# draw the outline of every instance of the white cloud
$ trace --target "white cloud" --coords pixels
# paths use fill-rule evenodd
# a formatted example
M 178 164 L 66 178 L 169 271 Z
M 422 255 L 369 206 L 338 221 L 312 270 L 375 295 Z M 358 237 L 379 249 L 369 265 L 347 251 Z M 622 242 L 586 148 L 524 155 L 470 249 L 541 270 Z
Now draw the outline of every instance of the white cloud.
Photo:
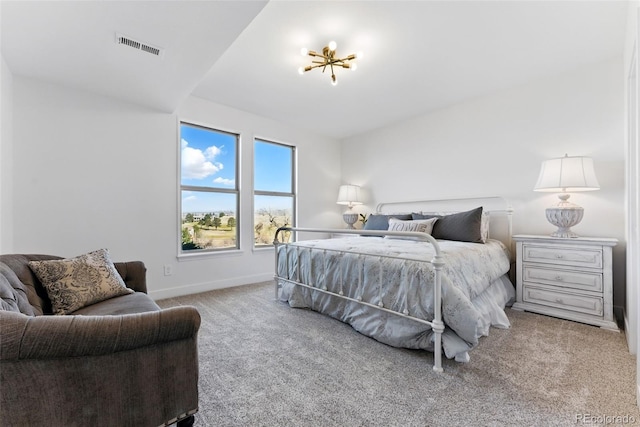
M 181 157 L 182 167 L 182 174 L 183 178 L 192 179 L 202 179 L 212 175 L 223 169 L 223 165 L 218 162 L 214 162 L 216 156 L 221 153 L 220 148 L 213 146 L 209 147 L 203 152 L 202 150 L 189 147 L 187 141 L 182 139 L 181 143 L 182 151 Z
M 221 148 L 215 146 L 211 146 L 206 149 L 204 153 L 207 159 L 211 160 L 215 159 L 216 156 L 221 153 Z
M 233 187 L 235 183 L 235 180 L 231 179 L 224 178 L 218 177 L 213 180 L 214 183 L 216 183 L 224 185 Z
M 183 198 L 183 202 L 187 202 L 195 200 L 197 200 L 197 197 L 194 195 L 190 195 L 192 196 L 188 196 Z

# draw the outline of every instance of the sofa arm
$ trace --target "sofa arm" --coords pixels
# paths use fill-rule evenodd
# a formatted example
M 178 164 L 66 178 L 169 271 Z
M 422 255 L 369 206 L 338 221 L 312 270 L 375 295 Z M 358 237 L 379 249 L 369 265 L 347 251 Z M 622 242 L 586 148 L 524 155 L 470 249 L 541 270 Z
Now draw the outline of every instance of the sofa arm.
M 171 425 L 177 421 L 188 423 L 193 421 L 193 415 L 198 409 L 198 355 L 197 334 L 200 324 L 200 316 L 194 307 L 176 307 L 153 312 L 112 316 L 41 316 L 31 317 L 18 313 L 0 311 L 0 382 L 2 389 L 0 396 L 0 410 L 2 427 L 52 425 L 75 427 L 102 425 L 107 426 L 150 426 Z
M 131 261 L 127 262 L 114 262 L 114 265 L 120 275 L 123 279 L 127 287 L 135 291 L 140 292 L 147 293 L 146 276 L 146 272 L 147 270 L 145 264 L 141 261 Z
M 0 337 L 2 344 L 0 351 L 0 360 L 37 359 L 46 359 L 103 355 L 184 339 L 196 336 L 200 325 L 200 315 L 194 307 L 182 306 L 150 312 L 113 316 L 41 316 L 31 317 L 18 313 L 0 311 Z

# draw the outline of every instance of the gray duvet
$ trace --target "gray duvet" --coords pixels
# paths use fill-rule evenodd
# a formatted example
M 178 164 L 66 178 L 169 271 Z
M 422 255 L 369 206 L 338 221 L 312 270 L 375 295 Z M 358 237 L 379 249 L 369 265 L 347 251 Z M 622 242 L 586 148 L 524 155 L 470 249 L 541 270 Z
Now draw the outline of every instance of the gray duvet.
M 339 239 L 309 240 L 278 247 L 277 275 L 375 304 L 382 303 L 385 308 L 426 320 L 433 320 L 433 287 L 434 273 L 430 261 L 434 254 L 433 245 L 424 242 L 376 237 L 354 237 Z M 508 251 L 500 241 L 491 240 L 484 244 L 438 240 L 445 264 L 442 277 L 442 306 L 443 320 L 446 326 L 442 341 L 445 356 L 462 362 L 469 359 L 468 352 L 478 344 L 479 337 L 488 334 L 490 326 L 506 328 L 510 325 L 503 308 L 514 297 L 514 289 L 506 274 L 510 267 Z M 360 333 L 392 346 L 433 351 L 433 333 L 429 325 L 299 286 L 277 278 L 280 288 L 279 299 L 288 302 L 291 307 L 308 308 L 328 315 L 349 324 Z

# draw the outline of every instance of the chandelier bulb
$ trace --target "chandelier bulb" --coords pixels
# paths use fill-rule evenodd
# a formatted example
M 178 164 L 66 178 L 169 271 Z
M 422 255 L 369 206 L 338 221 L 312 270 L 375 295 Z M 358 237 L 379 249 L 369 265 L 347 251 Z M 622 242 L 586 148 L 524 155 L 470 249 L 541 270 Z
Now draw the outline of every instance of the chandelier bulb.
M 363 57 L 364 56 L 362 51 L 358 51 L 355 55 L 356 58 L 358 59 L 362 59 Z
M 298 69 L 298 73 L 301 75 L 305 74 L 304 73 L 304 69 L 303 67 L 299 67 Z
M 307 56 L 309 52 L 307 48 L 303 47 L 300 52 L 302 56 Z
M 337 47 L 337 45 L 335 41 L 330 41 L 328 46 L 330 51 L 335 51 Z
M 331 76 L 332 82 L 330 83 L 334 86 L 336 86 L 338 82 L 337 83 L 337 79 L 335 75 L 334 74 Z
M 352 63 L 349 68 L 351 69 L 349 70 L 355 71 L 357 68 L 357 63 Z

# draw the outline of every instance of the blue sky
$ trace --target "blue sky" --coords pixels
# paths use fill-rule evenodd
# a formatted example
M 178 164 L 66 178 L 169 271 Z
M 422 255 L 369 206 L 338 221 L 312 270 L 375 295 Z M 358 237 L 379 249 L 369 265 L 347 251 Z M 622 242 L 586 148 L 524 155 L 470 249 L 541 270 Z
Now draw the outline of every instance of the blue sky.
M 181 124 L 181 185 L 187 185 L 231 189 L 235 188 L 237 141 L 236 135 L 209 131 L 198 127 Z M 291 158 L 292 153 L 289 148 L 275 144 L 265 143 L 257 143 L 255 153 L 255 174 L 256 190 L 291 192 Z M 208 193 L 188 191 L 182 191 L 183 212 L 236 211 L 235 195 L 231 194 Z M 267 208 L 278 209 L 291 207 L 291 200 L 263 196 L 256 199 L 256 209 Z
M 255 147 L 254 158 L 254 178 L 256 190 L 288 192 L 291 192 L 292 173 L 291 169 L 292 161 L 292 152 L 290 148 L 275 144 L 260 141 Z

